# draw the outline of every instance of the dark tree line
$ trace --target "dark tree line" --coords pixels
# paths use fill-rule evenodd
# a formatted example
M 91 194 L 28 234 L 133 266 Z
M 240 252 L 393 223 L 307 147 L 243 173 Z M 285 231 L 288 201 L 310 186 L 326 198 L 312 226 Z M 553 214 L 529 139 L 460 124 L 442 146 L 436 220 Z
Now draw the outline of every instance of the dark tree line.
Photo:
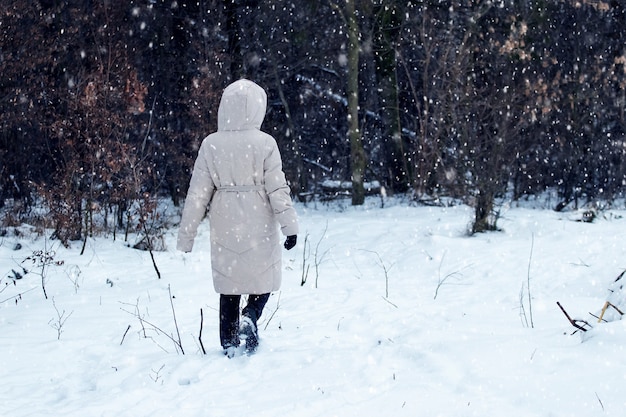
M 625 182 L 626 14 L 622 2 L 594 0 L 372 0 L 331 0 L 292 2 L 273 0 L 45 0 L 5 0 L 0 7 L 0 204 L 5 206 L 5 221 L 21 221 L 43 202 L 59 237 L 70 240 L 91 234 L 98 214 L 111 213 L 115 224 L 104 225 L 115 230 L 141 223 L 156 196 L 169 196 L 176 205 L 183 199 L 193 161 L 201 139 L 216 128 L 216 107 L 223 87 L 237 78 L 248 77 L 267 89 L 270 102 L 264 128 L 277 138 L 294 195 L 304 199 L 316 194 L 323 179 L 351 181 L 353 204 L 361 204 L 367 181 L 379 181 L 389 193 L 410 193 L 418 199 L 450 195 L 472 201 L 476 209 L 474 232 L 495 228 L 494 201 L 507 193 L 516 198 L 540 193 L 549 188 L 558 190 L 561 208 L 572 202 L 621 197 Z

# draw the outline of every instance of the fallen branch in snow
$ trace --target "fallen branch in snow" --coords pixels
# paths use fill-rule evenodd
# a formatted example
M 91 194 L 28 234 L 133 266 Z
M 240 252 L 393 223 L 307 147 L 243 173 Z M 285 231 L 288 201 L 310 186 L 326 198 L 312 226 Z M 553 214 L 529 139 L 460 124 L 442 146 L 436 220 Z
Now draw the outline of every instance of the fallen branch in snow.
M 620 280 L 626 275 L 626 268 L 616 278 L 608 289 L 609 293 L 610 293 L 598 316 L 590 313 L 594 317 L 598 319 L 598 323 L 607 322 L 607 321 L 604 317 L 609 307 L 615 310 L 619 315 L 620 320 L 626 314 L 622 311 L 624 308 L 624 302 L 626 299 L 626 288 L 624 282 Z M 611 317 L 608 321 L 612 321 Z
M 608 301 L 606 301 L 601 311 L 601 313 L 599 317 L 597 317 L 599 323 L 603 321 L 603 317 L 608 307 L 612 307 L 614 309 L 622 316 L 624 315 L 624 312 L 623 312 L 616 306 L 610 302 Z
M 33 287 L 23 292 L 10 297 L 2 300 L 0 300 L 0 304 L 2 304 L 8 301 L 10 301 L 14 300 L 15 304 L 17 304 L 21 299 L 22 301 L 22 295 L 27 293 L 36 289 L 36 287 Z
M 572 319 L 566 311 L 558 301 L 557 300 L 557 304 L 568 320 L 577 330 L 573 332 L 575 333 L 579 330 L 586 332 L 588 330 L 583 326 L 589 326 L 589 329 L 593 327 L 587 322 L 583 320 L 576 320 Z M 579 323 L 583 323 L 583 325 L 577 324 Z

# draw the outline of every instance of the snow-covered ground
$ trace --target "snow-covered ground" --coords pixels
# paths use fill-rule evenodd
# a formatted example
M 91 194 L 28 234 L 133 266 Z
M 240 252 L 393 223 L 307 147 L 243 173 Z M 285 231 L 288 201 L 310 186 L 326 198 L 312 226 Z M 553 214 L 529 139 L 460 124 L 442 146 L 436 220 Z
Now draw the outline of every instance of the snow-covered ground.
M 473 212 L 467 206 L 427 207 L 393 203 L 382 209 L 375 197 L 362 207 L 297 205 L 302 228 L 297 248 L 284 254 L 283 288 L 271 297 L 260 323 L 261 343 L 257 354 L 229 359 L 222 355 L 218 337 L 218 298 L 211 285 L 207 222 L 202 224 L 194 252 L 185 255 L 174 250 L 176 229 L 166 233 L 167 250 L 154 255 L 163 278 L 157 279 L 149 253 L 128 248 L 123 241 L 100 238 L 90 240 L 82 257 L 79 244 L 67 249 L 33 235 L 2 237 L 0 252 L 1 281 L 0 294 L 0 416 L 325 416 L 564 416 L 620 416 L 626 411 L 625 381 L 626 319 L 600 324 L 588 312 L 598 314 L 609 294 L 607 289 L 626 266 L 626 210 L 603 211 L 594 223 L 575 222 L 573 213 L 518 207 L 505 210 L 499 224 L 503 231 L 469 237 L 466 232 Z M 45 300 L 38 270 L 28 258 L 41 249 L 49 253 L 57 264 L 47 266 L 45 286 L 49 298 Z M 576 333 L 555 302 L 559 301 L 574 319 L 586 319 L 594 329 Z M 14 270 L 20 273 L 22 265 L 32 271 L 13 285 Z M 202 342 L 208 353 L 202 355 L 199 341 L 201 308 L 204 314 Z M 184 354 L 177 348 L 177 326 Z M 612 309 L 606 317 L 619 317 Z

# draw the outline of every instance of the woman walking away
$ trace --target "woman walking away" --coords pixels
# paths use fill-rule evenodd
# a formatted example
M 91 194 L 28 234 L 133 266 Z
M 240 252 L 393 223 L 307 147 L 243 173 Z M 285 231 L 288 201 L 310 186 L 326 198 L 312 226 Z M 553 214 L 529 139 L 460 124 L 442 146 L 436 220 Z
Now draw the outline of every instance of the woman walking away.
M 220 340 L 226 356 L 233 357 L 239 350 L 240 340 L 245 338 L 245 349 L 249 352 L 255 351 L 258 344 L 257 322 L 271 293 L 279 289 L 281 282 L 281 254 L 279 229 L 286 238 L 284 246 L 288 251 L 296 245 L 298 229 L 297 217 L 282 168 L 282 161 L 275 139 L 260 130 L 267 108 L 267 95 L 261 87 L 251 81 L 243 79 L 231 84 L 224 90 L 218 110 L 218 130 L 205 138 L 201 145 L 194 167 L 184 207 L 178 235 L 177 248 L 185 252 L 191 252 L 198 227 L 208 208 L 210 231 L 212 275 L 215 291 L 220 294 Z M 240 315 L 239 310 L 241 295 L 248 295 L 247 304 Z

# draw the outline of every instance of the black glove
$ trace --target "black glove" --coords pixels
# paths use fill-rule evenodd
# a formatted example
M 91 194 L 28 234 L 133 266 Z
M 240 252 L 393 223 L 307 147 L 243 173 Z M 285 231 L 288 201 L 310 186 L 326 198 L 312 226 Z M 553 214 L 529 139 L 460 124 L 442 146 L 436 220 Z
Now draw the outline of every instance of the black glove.
M 287 237 L 284 244 L 285 249 L 289 250 L 293 248 L 296 245 L 297 241 L 297 235 L 291 235 Z

